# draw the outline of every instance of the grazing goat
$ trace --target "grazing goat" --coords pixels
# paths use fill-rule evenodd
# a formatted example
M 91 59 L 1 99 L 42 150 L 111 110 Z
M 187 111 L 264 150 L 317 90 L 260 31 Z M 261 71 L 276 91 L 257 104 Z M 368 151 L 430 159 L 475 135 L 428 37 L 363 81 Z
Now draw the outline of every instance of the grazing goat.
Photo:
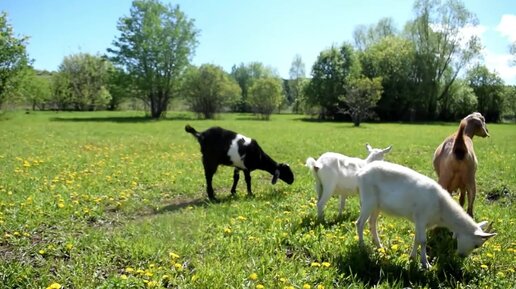
M 244 173 L 248 194 L 252 196 L 251 185 L 251 172 L 257 169 L 266 171 L 273 175 L 272 184 L 276 183 L 278 178 L 291 185 L 294 180 L 294 175 L 288 164 L 277 163 L 264 152 L 255 140 L 229 130 L 224 129 L 220 127 L 213 127 L 208 129 L 203 132 L 198 132 L 189 125 L 185 125 L 185 131 L 195 136 L 201 147 L 202 158 L 207 186 L 207 194 L 210 199 L 215 200 L 214 191 L 212 185 L 212 178 L 216 171 L 219 165 L 235 166 L 233 178 L 234 181 L 231 190 L 233 196 L 236 192 L 236 188 L 239 178 L 239 173 L 241 169 Z
M 357 192 L 356 172 L 370 162 L 384 159 L 384 155 L 391 150 L 391 145 L 385 149 L 374 149 L 368 144 L 365 145 L 369 153 L 368 157 L 364 160 L 358 158 L 350 157 L 341 154 L 330 152 L 325 153 L 316 160 L 310 156 L 306 161 L 306 165 L 312 173 L 316 182 L 315 187 L 318 197 L 318 201 L 317 205 L 318 211 L 318 219 L 323 220 L 323 211 L 327 202 L 334 193 L 338 193 L 340 197 L 339 218 L 342 214 L 342 211 L 345 204 L 346 197 L 351 195 Z
M 477 159 L 473 147 L 472 137 L 476 135 L 483 137 L 489 136 L 484 117 L 480 113 L 476 112 L 467 116 L 461 121 L 457 133 L 446 138 L 437 148 L 434 154 L 433 165 L 438 177 L 439 184 L 450 193 L 460 189 L 459 204 L 464 207 L 466 191 L 467 192 L 468 202 L 467 213 L 473 217 L 473 206 L 476 194 L 476 188 L 475 175 L 477 167 Z
M 378 247 L 382 247 L 377 230 L 377 219 L 380 211 L 390 214 L 407 218 L 415 223 L 415 234 L 414 243 L 411 253 L 411 258 L 416 259 L 418 245 L 421 245 L 421 263 L 424 268 L 430 267 L 426 254 L 426 228 L 437 226 L 445 227 L 452 231 L 457 241 L 457 253 L 464 258 L 475 248 L 479 247 L 489 238 L 497 233 L 489 233 L 490 228 L 485 232 L 481 229 L 487 222 L 476 223 L 442 187 L 435 181 L 406 167 L 387 162 L 374 162 L 367 165 L 361 170 L 357 174 L 361 206 L 360 216 L 356 223 L 357 231 L 360 244 L 363 244 L 363 233 L 365 222 L 369 219 L 370 229 L 374 243 Z

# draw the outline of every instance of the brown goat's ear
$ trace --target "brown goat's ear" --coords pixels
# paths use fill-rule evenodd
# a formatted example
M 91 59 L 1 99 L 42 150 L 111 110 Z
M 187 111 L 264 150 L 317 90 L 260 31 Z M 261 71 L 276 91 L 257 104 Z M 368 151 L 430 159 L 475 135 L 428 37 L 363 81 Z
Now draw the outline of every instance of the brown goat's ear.
M 280 170 L 278 169 L 275 170 L 271 183 L 274 184 L 272 185 L 276 184 L 277 181 L 280 175 Z

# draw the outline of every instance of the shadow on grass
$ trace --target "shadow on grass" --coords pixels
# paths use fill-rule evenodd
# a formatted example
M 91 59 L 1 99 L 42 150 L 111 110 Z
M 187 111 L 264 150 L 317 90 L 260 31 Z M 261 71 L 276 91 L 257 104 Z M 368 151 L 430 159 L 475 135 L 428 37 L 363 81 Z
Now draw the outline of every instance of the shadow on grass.
M 103 122 L 126 123 L 142 123 L 160 121 L 188 120 L 191 121 L 197 120 L 187 115 L 173 115 L 175 116 L 159 119 L 154 119 L 150 117 L 146 116 L 122 116 L 116 117 L 118 116 L 100 117 L 54 117 L 50 119 L 51 121 L 62 122 Z
M 420 267 L 419 254 L 417 261 L 398 263 L 389 257 L 391 253 L 388 252 L 388 257 L 384 257 L 374 256 L 373 247 L 367 246 L 360 246 L 358 242 L 348 247 L 345 253 L 341 256 L 337 257 L 335 263 L 339 273 L 361 283 L 371 286 L 386 282 L 391 285 L 396 284 L 406 287 L 427 287 L 431 288 L 450 287 L 456 287 L 458 283 L 473 285 L 476 281 L 477 276 L 472 272 L 463 271 L 463 260 L 456 255 L 454 251 L 454 242 L 449 231 L 445 229 L 436 229 L 429 231 L 428 245 L 427 247 L 429 260 L 434 268 L 430 270 L 425 270 Z M 398 252 L 393 254 L 402 254 Z

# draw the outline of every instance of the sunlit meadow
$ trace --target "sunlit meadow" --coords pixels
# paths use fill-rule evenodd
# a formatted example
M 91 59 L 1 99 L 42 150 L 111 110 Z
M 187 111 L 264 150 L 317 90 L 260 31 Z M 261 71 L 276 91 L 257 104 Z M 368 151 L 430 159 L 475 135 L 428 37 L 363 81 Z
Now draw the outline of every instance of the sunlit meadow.
M 335 288 L 340 287 L 377 288 L 508 288 L 516 285 L 516 209 L 516 125 L 488 124 L 492 138 L 474 138 L 474 144 L 478 159 L 476 214 L 477 220 L 490 220 L 498 234 L 464 260 L 454 255 L 454 242 L 448 230 L 429 231 L 429 254 L 433 268 L 426 272 L 408 258 L 414 235 L 413 225 L 407 221 L 383 215 L 379 220 L 380 235 L 386 248 L 376 251 L 366 230 L 366 249 L 358 247 L 354 221 L 358 218 L 359 206 L 356 196 L 347 202 L 343 217 L 337 218 L 337 198 L 331 199 L 326 209 L 326 222 L 317 222 L 312 177 L 304 166 L 305 158 L 331 151 L 362 157 L 366 157 L 365 142 L 377 147 L 394 146 L 387 159 L 407 166 L 435 178 L 431 164 L 432 152 L 444 138 L 455 131 L 457 124 L 364 124 L 357 129 L 348 123 L 306 121 L 297 115 L 273 115 L 271 121 L 258 121 L 252 115 L 224 114 L 216 120 L 197 120 L 189 113 L 170 113 L 167 120 L 151 121 L 143 118 L 141 112 L 41 113 L 12 112 L 0 117 L 0 288 Z M 264 150 L 276 160 L 290 164 L 297 178 L 292 186 L 279 182 L 274 186 L 270 184 L 271 175 L 258 171 L 253 173 L 254 198 L 246 197 L 243 177 L 236 198 L 228 196 L 233 174 L 230 168 L 220 167 L 214 179 L 214 188 L 221 203 L 206 202 L 204 178 L 198 143 L 183 130 L 187 122 L 200 131 L 216 124 L 257 139 Z

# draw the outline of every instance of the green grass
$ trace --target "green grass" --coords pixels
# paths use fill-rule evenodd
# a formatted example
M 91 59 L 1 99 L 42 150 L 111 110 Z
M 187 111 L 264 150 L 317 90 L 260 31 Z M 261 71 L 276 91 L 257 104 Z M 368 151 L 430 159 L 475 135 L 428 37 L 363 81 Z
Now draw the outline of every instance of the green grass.
M 429 231 L 429 254 L 433 268 L 427 272 L 408 260 L 414 229 L 411 222 L 383 215 L 379 220 L 380 234 L 386 250 L 376 251 L 366 230 L 366 250 L 358 247 L 354 222 L 358 218 L 359 206 L 356 196 L 347 202 L 344 217 L 337 219 L 337 199 L 331 199 L 326 209 L 326 222 L 317 222 L 312 177 L 304 166 L 305 158 L 331 151 L 362 157 L 366 157 L 365 142 L 377 147 L 394 146 L 387 159 L 410 167 L 435 178 L 431 164 L 433 152 L 442 140 L 456 129 L 457 124 L 363 124 L 358 129 L 347 123 L 303 121 L 300 115 L 273 115 L 271 121 L 259 121 L 246 114 L 224 114 L 217 120 L 196 120 L 189 113 L 170 113 L 169 119 L 160 121 L 145 120 L 140 112 L 48 113 L 25 113 L 3 115 L 0 126 L 0 288 L 46 288 L 55 282 L 66 288 L 261 288 L 332 288 L 336 287 L 421 288 L 507 288 L 515 285 L 516 234 L 514 202 L 516 198 L 516 125 L 487 124 L 492 138 L 473 139 L 478 160 L 476 213 L 477 221 L 491 220 L 498 234 L 464 260 L 454 256 L 454 242 L 446 230 Z M 206 202 L 204 178 L 198 143 L 183 130 L 187 122 L 200 131 L 216 124 L 257 139 L 264 150 L 276 160 L 290 164 L 297 178 L 292 186 L 279 182 L 274 186 L 270 185 L 271 176 L 261 170 L 253 173 L 254 198 L 246 197 L 243 177 L 239 185 L 237 198 L 228 197 L 233 175 L 230 168 L 220 167 L 214 179 L 214 187 L 220 203 Z

